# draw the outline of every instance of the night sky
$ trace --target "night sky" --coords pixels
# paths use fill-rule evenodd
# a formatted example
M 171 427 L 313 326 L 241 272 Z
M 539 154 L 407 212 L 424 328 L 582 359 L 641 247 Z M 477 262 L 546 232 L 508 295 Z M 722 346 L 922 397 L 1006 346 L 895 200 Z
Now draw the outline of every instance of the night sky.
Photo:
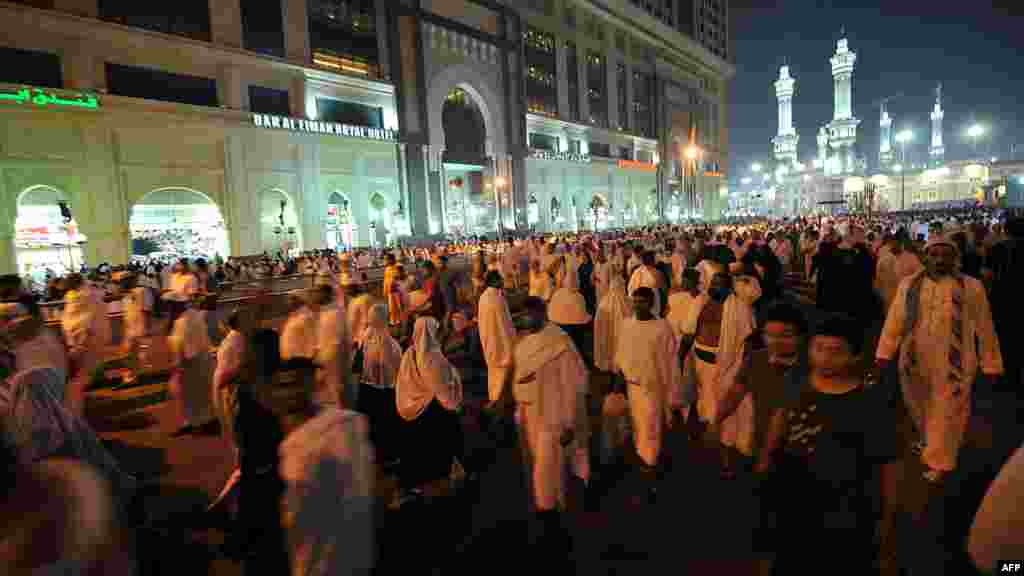
M 914 132 L 914 144 L 907 147 L 908 160 L 918 162 L 925 158 L 930 140 L 930 116 L 936 83 L 943 84 L 944 134 L 947 160 L 961 159 L 971 155 L 971 145 L 962 134 L 973 118 L 989 128 L 989 133 L 979 141 L 979 154 L 1009 159 L 1011 143 L 1018 142 L 1016 158 L 1024 160 L 1024 0 L 989 1 L 910 0 L 733 0 L 731 4 L 737 74 L 730 87 L 730 160 L 733 179 L 746 175 L 752 161 L 771 159 L 771 139 L 777 132 L 777 105 L 773 83 L 785 57 L 797 85 L 793 105 L 793 122 L 800 136 L 799 157 L 805 163 L 814 158 L 818 127 L 831 119 L 833 111 L 833 85 L 829 60 L 834 51 L 841 27 L 845 26 L 851 50 L 857 53 L 853 82 L 854 115 L 861 119 L 857 142 L 871 169 L 877 164 L 879 109 L 871 105 L 878 99 L 900 93 L 904 96 L 887 104 L 894 130 L 908 128 Z

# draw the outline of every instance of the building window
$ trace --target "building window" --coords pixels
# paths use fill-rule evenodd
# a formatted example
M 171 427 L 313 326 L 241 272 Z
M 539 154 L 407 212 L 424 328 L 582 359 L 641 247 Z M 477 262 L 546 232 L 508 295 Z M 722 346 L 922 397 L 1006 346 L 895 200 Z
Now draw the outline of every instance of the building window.
M 373 0 L 309 0 L 309 41 L 314 65 L 335 72 L 375 78 L 381 77 L 375 18 L 376 8 Z
M 98 12 L 101 20 L 204 41 L 210 41 L 211 36 L 209 4 L 207 0 L 179 0 L 163 3 L 141 2 L 137 0 L 98 0 Z
M 587 90 L 590 116 L 589 123 L 604 128 L 608 127 L 608 111 L 606 89 L 607 80 L 606 63 L 605 59 L 600 53 L 589 51 L 587 57 Z
M 576 16 L 575 9 L 572 5 L 567 3 L 564 8 L 564 24 L 566 28 L 571 29 L 576 29 Z
M 571 121 L 580 121 L 580 99 L 579 70 L 576 47 L 573 42 L 566 42 L 567 78 L 567 85 L 569 105 L 569 116 Z
M 609 144 L 604 143 L 590 142 L 589 145 L 589 155 L 594 156 L 609 158 L 612 158 L 611 148 Z
M 62 70 L 60 57 L 55 54 L 0 47 L 0 62 L 5 63 L 0 69 L 0 82 L 11 84 L 21 84 L 41 87 L 62 88 Z
M 240 7 L 243 31 L 243 46 L 248 50 L 263 54 L 280 57 L 284 57 L 284 41 L 283 22 L 281 6 L 279 2 L 264 0 L 241 0 Z
M 288 91 L 275 89 L 252 85 L 249 88 L 249 96 L 250 110 L 255 113 L 270 114 L 281 116 L 290 116 L 289 95 Z
M 316 98 L 317 118 L 322 121 L 332 122 L 357 126 L 364 126 L 374 128 L 383 128 L 383 116 L 381 108 L 368 106 L 362 104 L 329 98 Z
M 654 87 L 652 75 L 641 73 L 634 73 L 633 82 L 633 93 L 634 129 L 637 134 L 647 138 L 653 138 L 655 133 L 654 126 L 653 103 Z
M 555 39 L 553 35 L 545 33 L 533 28 L 527 28 L 523 34 L 525 52 L 526 74 L 526 92 L 528 112 L 554 117 L 558 115 L 557 73 L 556 62 Z
M 108 91 L 116 95 L 202 106 L 215 107 L 219 105 L 217 94 L 216 81 L 212 79 L 168 72 L 153 69 L 106 63 L 106 72 Z
M 627 75 L 626 66 L 622 63 L 617 63 L 616 83 L 618 103 L 618 116 L 619 130 L 626 131 L 630 130 L 629 113 L 629 101 L 627 89 Z
M 559 137 L 540 133 L 530 133 L 528 139 L 530 148 L 554 152 L 559 151 Z

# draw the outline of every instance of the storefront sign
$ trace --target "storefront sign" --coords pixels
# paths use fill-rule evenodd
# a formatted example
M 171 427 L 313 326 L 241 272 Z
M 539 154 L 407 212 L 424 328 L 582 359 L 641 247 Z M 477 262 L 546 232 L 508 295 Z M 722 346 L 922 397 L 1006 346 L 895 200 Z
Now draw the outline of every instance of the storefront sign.
M 591 159 L 590 155 L 586 154 L 577 154 L 569 152 L 553 152 L 545 150 L 535 149 L 530 149 L 530 157 L 536 159 L 561 161 L 581 163 L 590 163 Z
M 78 94 L 73 98 L 66 98 L 51 92 L 47 93 L 37 88 L 23 88 L 15 92 L 0 92 L 0 102 L 8 102 L 22 105 L 29 104 L 39 108 L 54 107 L 70 107 L 96 110 L 100 107 L 96 97 L 92 95 Z
M 393 130 L 310 120 L 290 118 L 263 114 L 253 114 L 253 124 L 258 127 L 283 129 L 301 132 L 335 135 L 383 141 L 397 141 L 397 131 Z
M 657 164 L 628 160 L 619 160 L 616 165 L 620 168 L 631 169 L 649 172 L 657 172 Z

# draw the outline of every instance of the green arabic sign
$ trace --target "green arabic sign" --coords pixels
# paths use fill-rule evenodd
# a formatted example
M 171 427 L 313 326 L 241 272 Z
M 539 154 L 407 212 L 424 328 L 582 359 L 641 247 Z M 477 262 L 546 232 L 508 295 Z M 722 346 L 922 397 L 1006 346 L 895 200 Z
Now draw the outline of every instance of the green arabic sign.
M 25 104 L 30 103 L 37 107 L 69 107 L 95 110 L 100 107 L 96 96 L 85 94 L 78 94 L 76 98 L 65 98 L 52 93 L 46 93 L 42 90 L 37 88 L 23 88 L 15 92 L 0 92 L 0 102 L 10 102 L 18 104 Z

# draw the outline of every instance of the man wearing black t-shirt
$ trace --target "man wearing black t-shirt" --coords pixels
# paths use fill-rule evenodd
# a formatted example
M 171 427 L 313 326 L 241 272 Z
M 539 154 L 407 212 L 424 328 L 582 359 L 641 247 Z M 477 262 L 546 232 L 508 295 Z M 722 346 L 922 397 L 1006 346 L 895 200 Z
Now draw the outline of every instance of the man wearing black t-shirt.
M 880 471 L 882 464 L 895 459 L 899 451 L 895 432 L 896 417 L 886 397 L 876 388 L 866 389 L 858 368 L 863 341 L 860 325 L 845 316 L 831 316 L 816 326 L 809 344 L 809 370 L 794 370 L 779 411 L 775 415 L 772 432 L 778 439 L 768 457 L 775 469 L 764 478 L 774 518 L 762 518 L 762 524 L 775 521 L 776 555 L 772 574 L 794 574 L 825 559 L 830 562 L 829 573 L 859 575 L 873 573 L 877 554 L 874 537 L 880 511 Z

